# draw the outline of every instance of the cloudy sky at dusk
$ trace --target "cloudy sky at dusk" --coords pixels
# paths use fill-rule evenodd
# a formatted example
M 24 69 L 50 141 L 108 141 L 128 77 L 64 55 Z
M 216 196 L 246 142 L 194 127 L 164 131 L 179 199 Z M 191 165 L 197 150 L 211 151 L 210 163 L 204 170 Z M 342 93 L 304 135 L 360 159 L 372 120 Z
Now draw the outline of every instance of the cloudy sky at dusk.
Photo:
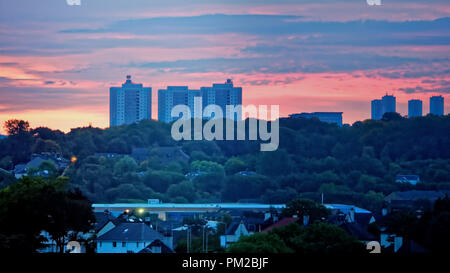
M 243 104 L 279 104 L 282 117 L 294 112 L 321 111 L 344 111 L 344 122 L 350 123 L 370 117 L 370 100 L 392 92 L 397 98 L 397 109 L 403 115 L 407 115 L 407 100 L 418 98 L 424 100 L 424 113 L 428 113 L 428 97 L 440 94 L 445 97 L 445 114 L 450 111 L 450 2 L 446 0 L 382 0 L 382 6 L 368 6 L 365 0 L 279 0 L 275 1 L 217 0 L 81 0 L 82 6 L 68 6 L 65 0 L 0 0 L 0 124 L 11 118 L 28 119 L 33 127 L 44 126 L 67 131 L 74 127 L 89 125 L 105 127 L 109 124 L 109 87 L 121 85 L 127 74 L 133 75 L 133 80 L 153 88 L 153 118 L 157 118 L 157 90 L 170 85 L 189 85 L 191 89 L 232 78 L 235 84 L 243 87 Z

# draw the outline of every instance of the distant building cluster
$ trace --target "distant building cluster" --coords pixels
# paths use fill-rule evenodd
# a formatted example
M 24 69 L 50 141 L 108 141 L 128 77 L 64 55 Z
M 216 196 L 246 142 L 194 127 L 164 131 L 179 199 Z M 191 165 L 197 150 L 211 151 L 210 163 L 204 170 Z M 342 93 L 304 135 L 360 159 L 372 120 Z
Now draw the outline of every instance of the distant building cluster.
M 343 112 L 313 112 L 311 113 L 298 113 L 289 115 L 290 118 L 316 118 L 323 122 L 333 124 L 333 123 L 338 125 L 341 126 L 343 125 L 342 116 Z
M 160 89 L 158 92 L 158 120 L 168 123 L 178 119 L 180 117 L 172 117 L 171 114 L 172 109 L 177 105 L 184 105 L 189 107 L 191 113 L 191 117 L 196 118 L 202 118 L 202 114 L 205 107 L 209 105 L 216 105 L 220 107 L 225 117 L 232 117 L 233 120 L 241 120 L 242 117 L 235 113 L 234 114 L 228 111 L 226 107 L 227 105 L 236 106 L 242 105 L 242 87 L 234 87 L 232 80 L 228 79 L 224 84 L 215 83 L 210 87 L 202 87 L 198 90 L 189 89 L 188 86 L 168 86 L 167 89 Z M 195 108 L 195 98 L 201 98 L 202 104 Z
M 194 118 L 201 118 L 202 114 L 197 112 L 194 108 L 194 98 L 201 98 L 201 91 L 189 89 L 188 86 L 168 86 L 167 89 L 160 89 L 158 92 L 158 120 L 168 123 L 176 120 L 179 117 L 172 117 L 171 112 L 174 106 L 179 105 L 184 105 L 188 106 Z
M 195 118 L 204 119 L 203 112 L 206 107 L 210 105 L 216 105 L 222 110 L 223 116 L 237 121 L 242 119 L 242 112 L 236 111 L 231 112 L 226 106 L 242 106 L 242 87 L 235 87 L 231 79 L 227 79 L 225 83 L 214 83 L 209 87 L 202 87 L 199 89 L 191 89 L 187 86 L 169 86 L 165 89 L 158 90 L 158 120 L 167 123 L 173 122 L 182 116 L 172 117 L 172 110 L 175 106 L 179 105 L 188 106 L 190 113 L 190 117 Z M 152 88 L 131 82 L 131 76 L 128 75 L 125 82 L 121 87 L 110 87 L 110 126 L 117 126 L 134 123 L 144 119 L 151 119 L 151 108 Z M 371 100 L 371 119 L 380 121 L 385 113 L 396 112 L 396 96 L 387 94 L 380 99 Z M 295 113 L 288 116 L 291 118 L 316 118 L 323 122 L 340 125 L 343 126 L 342 117 L 343 112 L 313 112 L 311 113 Z M 444 98 L 441 96 L 432 96 L 430 99 L 430 106 L 429 113 L 435 115 L 444 115 Z M 408 118 L 423 116 L 423 104 L 421 100 L 416 99 L 408 100 Z M 195 104 L 197 100 L 201 104 Z M 214 115 L 210 117 L 214 119 Z
M 392 112 L 396 112 L 396 98 L 392 95 L 387 94 L 381 98 L 383 99 L 378 99 L 372 100 L 371 105 L 371 119 L 376 120 L 380 120 L 385 113 Z M 431 96 L 430 99 L 430 106 L 429 113 L 435 115 L 439 116 L 444 115 L 444 98 L 441 96 Z M 416 99 L 408 100 L 408 117 L 410 118 L 423 116 L 423 104 L 421 100 Z
M 203 109 L 209 105 L 215 105 L 219 106 L 225 117 L 231 117 L 235 120 L 241 120 L 242 116 L 238 113 L 228 113 L 226 105 L 237 106 L 242 105 L 242 88 L 234 86 L 232 80 L 228 79 L 225 83 L 215 83 L 210 87 L 202 87 L 198 90 L 189 89 L 189 86 L 169 86 L 165 89 L 158 90 L 158 120 L 164 122 L 168 123 L 178 119 L 180 117 L 172 117 L 171 114 L 173 108 L 178 105 L 188 106 L 191 113 L 191 118 L 202 118 Z M 151 105 L 152 87 L 145 87 L 141 84 L 131 82 L 131 76 L 127 76 L 126 82 L 120 87 L 110 87 L 110 126 L 119 126 L 125 124 L 130 124 L 145 119 L 151 119 Z M 201 103 L 199 107 L 195 108 L 195 98 L 201 99 Z
M 381 98 L 383 99 L 377 99 L 372 101 L 371 104 L 371 115 L 372 119 L 376 120 L 380 120 L 385 113 L 392 112 L 396 112 L 396 98 L 392 95 L 390 95 L 386 94 L 386 95 Z
M 62 170 L 66 168 L 69 164 L 70 160 L 63 158 L 60 154 L 45 152 L 38 154 L 32 154 L 30 161 L 26 163 L 18 164 L 14 167 L 13 173 L 17 179 L 21 178 L 23 176 L 27 176 L 30 171 L 35 170 L 35 175 L 45 176 L 49 175 L 49 170 L 45 169 L 40 170 L 41 164 L 47 161 L 53 162 L 55 166 L 58 170 Z

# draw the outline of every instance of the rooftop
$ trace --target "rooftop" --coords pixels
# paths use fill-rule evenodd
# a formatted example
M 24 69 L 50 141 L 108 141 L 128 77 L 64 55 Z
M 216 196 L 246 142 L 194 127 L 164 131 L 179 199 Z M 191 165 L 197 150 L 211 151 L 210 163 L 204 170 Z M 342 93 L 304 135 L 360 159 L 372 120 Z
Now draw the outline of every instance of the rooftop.
M 191 208 L 206 209 L 210 208 L 225 209 L 265 209 L 276 208 L 281 209 L 286 206 L 283 204 L 274 204 L 238 203 L 183 203 L 161 203 L 157 204 L 139 203 L 116 203 L 114 204 L 94 204 L 92 205 L 94 209 L 100 209 L 102 210 L 110 208 L 172 208 Z
M 124 222 L 97 238 L 97 240 L 102 241 L 142 241 L 151 242 L 158 239 L 163 241 L 163 236 L 156 231 L 149 227 L 147 224 L 143 223 Z
M 373 212 L 354 206 L 355 205 L 337 204 L 324 204 L 325 207 L 329 209 L 334 210 L 334 209 L 342 211 L 343 213 L 347 213 L 353 208 L 356 214 L 357 213 L 371 213 Z
M 262 231 L 264 233 L 269 231 L 275 228 L 282 227 L 283 227 L 299 220 L 299 218 L 291 217 L 286 217 L 275 223 L 269 226 Z

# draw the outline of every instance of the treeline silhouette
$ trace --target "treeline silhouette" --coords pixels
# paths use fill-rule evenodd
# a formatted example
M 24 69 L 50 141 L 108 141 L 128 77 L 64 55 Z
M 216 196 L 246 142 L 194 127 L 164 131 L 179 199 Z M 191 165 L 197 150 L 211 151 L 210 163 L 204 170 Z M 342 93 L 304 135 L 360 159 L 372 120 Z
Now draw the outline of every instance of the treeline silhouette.
M 280 138 L 278 150 L 271 152 L 260 152 L 260 140 L 230 141 L 174 141 L 171 136 L 171 124 L 146 119 L 138 123 L 104 129 L 89 127 L 73 129 L 68 133 L 43 127 L 31 129 L 26 122 L 12 121 L 4 125 L 10 136 L 0 141 L 0 168 L 11 171 L 16 164 L 28 162 L 32 154 L 46 152 L 57 153 L 66 158 L 77 157 L 77 161 L 64 170 L 63 176 L 68 176 L 70 185 L 80 189 L 92 202 L 136 202 L 155 197 L 166 202 L 214 202 L 259 201 L 271 203 L 283 203 L 299 197 L 320 201 L 323 192 L 325 202 L 353 203 L 368 209 L 377 210 L 382 206 L 384 196 L 396 190 L 423 189 L 437 190 L 450 188 L 450 116 L 429 116 L 407 119 L 395 113 L 386 113 L 381 121 L 369 120 L 342 127 L 321 122 L 316 119 L 280 118 Z M 171 160 L 164 162 L 157 150 L 161 147 L 178 147 L 189 156 L 189 160 Z M 415 174 L 420 176 L 422 182 L 416 185 L 395 183 L 395 177 L 399 174 Z M 135 148 L 148 148 L 148 153 L 143 161 L 137 161 L 129 156 Z M 5 172 L 1 172 L 0 184 L 12 183 L 14 179 Z M 114 153 L 122 156 L 110 158 L 95 153 Z

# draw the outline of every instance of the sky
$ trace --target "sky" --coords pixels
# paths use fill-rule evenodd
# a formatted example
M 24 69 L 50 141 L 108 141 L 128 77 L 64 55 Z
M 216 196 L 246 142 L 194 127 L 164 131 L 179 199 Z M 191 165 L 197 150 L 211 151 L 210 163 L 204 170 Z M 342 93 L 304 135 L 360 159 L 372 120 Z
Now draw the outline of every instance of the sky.
M 193 90 L 232 78 L 235 85 L 243 87 L 243 104 L 268 105 L 279 104 L 281 117 L 292 113 L 322 111 L 342 111 L 344 122 L 349 123 L 370 118 L 370 101 L 388 93 L 397 96 L 397 111 L 407 116 L 407 100 L 422 99 L 425 114 L 429 112 L 429 96 L 442 95 L 445 100 L 445 114 L 450 111 L 450 2 L 446 0 L 381 0 L 381 6 L 370 6 L 363 0 L 273 0 L 197 0 L 81 0 L 81 6 L 70 6 L 63 0 L 0 0 L 0 123 L 12 118 L 28 120 L 32 127 L 44 126 L 68 132 L 71 128 L 90 125 L 103 128 L 109 125 L 109 87 L 121 85 L 129 73 L 133 80 L 153 88 L 152 118 L 157 120 L 157 90 L 172 85 L 188 85 Z

